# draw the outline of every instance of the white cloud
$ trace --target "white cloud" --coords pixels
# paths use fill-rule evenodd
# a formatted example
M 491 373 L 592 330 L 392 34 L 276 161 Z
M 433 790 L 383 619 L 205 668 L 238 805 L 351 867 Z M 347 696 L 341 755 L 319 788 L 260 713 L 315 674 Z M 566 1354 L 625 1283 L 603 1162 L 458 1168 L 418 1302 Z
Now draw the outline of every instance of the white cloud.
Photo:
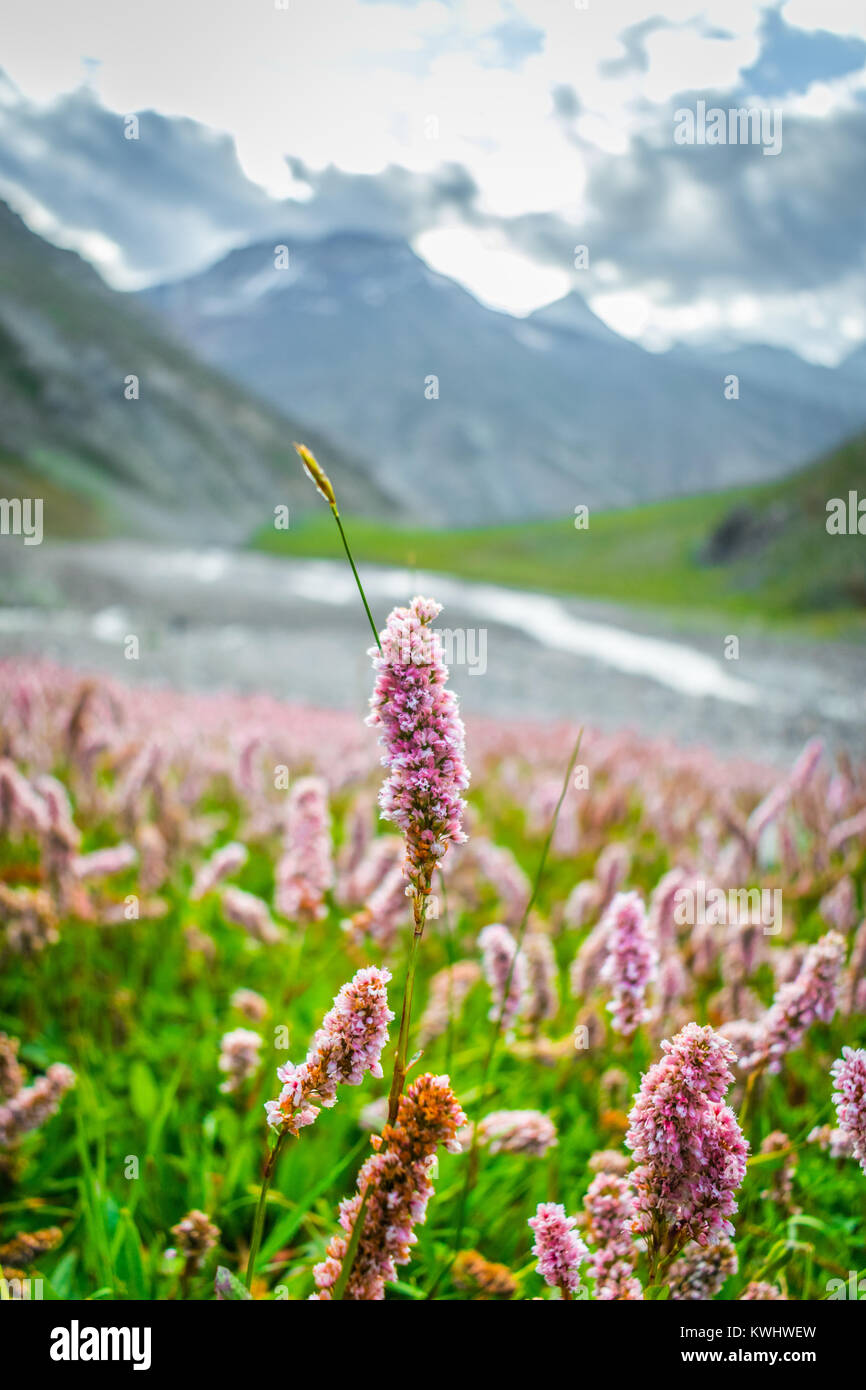
M 501 235 L 462 227 L 432 229 L 415 239 L 414 249 L 432 268 L 464 285 L 481 302 L 493 308 L 525 315 L 541 305 L 563 297 L 571 287 L 571 276 L 563 270 L 540 264 L 508 248 Z

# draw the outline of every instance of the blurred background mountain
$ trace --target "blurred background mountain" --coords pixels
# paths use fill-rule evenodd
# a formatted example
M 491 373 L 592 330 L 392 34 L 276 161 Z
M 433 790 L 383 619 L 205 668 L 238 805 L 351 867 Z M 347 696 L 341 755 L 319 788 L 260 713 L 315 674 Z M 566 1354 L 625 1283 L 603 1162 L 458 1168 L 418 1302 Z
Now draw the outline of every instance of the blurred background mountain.
M 286 410 L 279 412 L 194 356 L 138 301 L 107 287 L 93 268 L 75 253 L 60 249 L 35 236 L 5 204 L 0 203 L 0 491 L 5 496 L 43 496 L 48 534 L 74 536 L 126 533 L 195 541 L 242 541 L 276 503 L 309 506 L 309 488 L 287 460 L 298 434 L 328 454 L 339 471 L 347 506 L 388 516 L 395 508 L 348 451 L 337 449 Z M 138 399 L 126 399 L 124 382 L 130 374 L 138 377 Z
M 0 480 L 6 495 L 47 495 L 49 529 L 56 534 L 128 533 L 237 543 L 263 528 L 278 501 L 303 514 L 317 502 L 295 466 L 290 441 L 301 436 L 329 462 L 348 510 L 386 522 L 453 527 L 570 516 L 580 502 L 599 509 L 756 483 L 786 475 L 866 424 L 866 369 L 861 351 L 834 369 L 812 364 L 781 348 L 733 346 L 726 354 L 679 348 L 655 355 L 611 332 L 575 292 L 522 320 L 484 307 L 461 287 L 428 269 L 404 242 L 351 232 L 288 244 L 288 269 L 276 269 L 274 243 L 239 249 L 196 277 L 134 295 L 111 290 L 82 258 L 42 240 L 0 203 Z M 730 371 L 740 377 L 740 399 L 725 400 L 722 383 Z M 124 383 L 131 373 L 138 377 L 138 399 L 126 400 Z M 439 399 L 425 398 L 425 379 L 437 376 Z
M 685 348 L 654 354 L 616 334 L 599 320 L 577 292 L 522 319 L 486 308 L 456 283 L 430 271 L 405 242 L 346 231 L 313 241 L 285 238 L 289 267 L 276 270 L 273 241 L 238 249 L 202 274 L 145 292 L 145 301 L 166 316 L 182 339 L 208 360 L 275 405 L 297 410 L 342 448 L 360 450 L 371 478 L 414 520 L 443 525 L 488 524 L 572 513 L 578 503 L 603 508 L 777 478 L 866 425 L 866 374 L 855 362 L 832 369 L 808 363 L 785 349 L 733 346 L 724 355 Z M 739 400 L 726 400 L 723 383 L 730 372 L 739 375 Z M 425 398 L 425 382 L 435 375 L 437 398 Z

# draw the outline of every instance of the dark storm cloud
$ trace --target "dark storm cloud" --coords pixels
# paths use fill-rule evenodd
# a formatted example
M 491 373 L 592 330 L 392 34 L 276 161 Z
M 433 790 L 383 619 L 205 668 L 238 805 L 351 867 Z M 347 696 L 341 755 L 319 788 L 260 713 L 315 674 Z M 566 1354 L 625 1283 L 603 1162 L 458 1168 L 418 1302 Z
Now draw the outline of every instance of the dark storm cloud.
M 180 277 L 223 255 L 229 248 L 282 232 L 314 236 L 345 228 L 411 237 L 438 221 L 444 213 L 472 222 L 478 190 L 471 176 L 460 166 L 446 165 L 427 176 L 392 166 L 375 176 L 349 174 L 332 167 L 316 172 L 297 159 L 286 160 L 293 177 L 309 186 L 311 198 L 275 200 L 243 174 L 232 139 L 188 119 L 168 118 L 149 111 L 138 113 L 139 140 L 124 139 L 124 118 L 103 108 L 85 88 L 44 109 L 22 102 L 0 107 L 0 193 L 15 203 L 21 189 L 43 206 L 69 234 L 96 232 L 118 244 L 127 269 L 146 282 Z
M 594 261 L 611 260 L 620 268 L 622 288 L 660 278 L 668 283 L 674 301 L 732 286 L 760 293 L 813 289 L 834 283 L 851 271 L 865 269 L 866 209 L 861 191 L 866 184 L 866 109 L 840 111 L 821 120 L 783 116 L 783 145 L 778 157 L 766 157 L 759 146 L 680 146 L 673 143 L 674 109 L 693 108 L 699 98 L 728 110 L 730 94 L 702 92 L 678 95 L 667 122 L 653 128 L 652 135 L 633 140 L 626 154 L 599 159 L 583 144 L 591 163 L 584 201 L 587 211 L 579 225 L 545 213 L 521 217 L 504 224 L 513 243 L 526 253 L 554 264 L 569 265 L 575 241 L 589 244 Z
M 186 119 L 168 118 L 154 112 L 139 112 L 139 139 L 124 138 L 125 118 L 102 107 L 87 89 L 81 89 L 44 109 L 22 102 L 0 108 L 0 189 L 8 190 L 13 201 L 16 186 L 34 198 L 65 228 L 75 232 L 97 231 L 118 244 L 130 269 L 143 274 L 178 273 L 200 261 L 202 248 L 246 240 L 251 232 L 272 224 L 274 202 L 245 176 L 238 162 L 233 141 Z

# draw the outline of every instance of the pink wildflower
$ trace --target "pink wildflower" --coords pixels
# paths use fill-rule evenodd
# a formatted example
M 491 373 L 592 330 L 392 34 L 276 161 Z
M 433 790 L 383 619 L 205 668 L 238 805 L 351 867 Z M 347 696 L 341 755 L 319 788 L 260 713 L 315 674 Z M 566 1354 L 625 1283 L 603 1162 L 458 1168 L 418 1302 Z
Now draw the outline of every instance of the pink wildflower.
M 481 969 L 475 961 L 459 960 L 437 973 L 431 978 L 429 998 L 419 1026 L 419 1044 L 424 1047 L 447 1030 L 449 1021 L 457 1018 L 469 993 L 481 977 Z
M 205 864 L 200 867 L 196 874 L 190 895 L 191 900 L 195 902 L 199 901 L 216 887 L 225 879 L 235 874 L 247 861 L 248 851 L 242 843 L 234 841 L 226 844 L 218 849 Z
M 515 926 L 520 923 L 530 895 L 530 882 L 510 850 L 497 845 L 483 837 L 473 837 L 472 847 L 473 857 L 481 876 L 494 886 L 504 910 L 503 917 L 507 925 Z
M 734 1232 L 728 1218 L 736 1211 L 735 1193 L 745 1177 L 747 1146 L 733 1111 L 722 1100 L 733 1079 L 731 1067 L 736 1057 L 728 1041 L 710 1027 L 689 1023 L 673 1040 L 661 1043 L 665 1056 L 644 1075 L 630 1118 L 625 1142 L 638 1165 L 633 1175 L 637 1198 L 637 1229 L 648 1236 L 651 1258 L 676 1254 L 689 1239 L 703 1245 Z
M 752 1053 L 740 1060 L 744 1070 L 768 1069 L 773 1074 L 781 1069 L 783 1056 L 798 1046 L 808 1028 L 816 1021 L 830 1023 L 837 1009 L 841 973 L 845 958 L 845 940 L 838 932 L 831 931 L 808 949 L 796 979 L 780 986 L 773 1004 L 756 1026 Z
M 831 1072 L 836 1088 L 832 1097 L 837 1113 L 839 1127 L 852 1155 L 860 1162 L 862 1170 L 866 1173 L 866 1050 L 843 1047 L 841 1058 L 834 1062 Z
M 542 930 L 532 930 L 526 934 L 522 950 L 526 965 L 526 983 L 522 1014 L 528 1023 L 538 1025 L 544 1021 L 555 1018 L 559 1010 L 558 967 L 551 938 Z
M 556 1126 L 548 1116 L 536 1110 L 503 1110 L 489 1113 L 478 1124 L 479 1143 L 488 1144 L 491 1154 L 506 1152 L 542 1157 L 558 1143 Z
M 123 843 L 112 847 L 98 850 L 82 856 L 76 856 L 72 861 L 72 874 L 78 880 L 111 876 L 126 871 L 138 861 L 138 852 L 132 844 Z
M 756 846 L 763 833 L 780 815 L 795 795 L 804 790 L 812 779 L 823 755 L 823 742 L 816 738 L 807 743 L 787 777 L 777 784 L 751 814 L 747 823 L 747 834 L 752 845 Z
M 687 1246 L 680 1257 L 671 1264 L 667 1275 L 673 1301 L 706 1301 L 714 1299 L 728 1278 L 738 1271 L 738 1257 L 733 1244 L 726 1238 L 705 1247 L 695 1244 Z
M 218 1064 L 220 1070 L 226 1073 L 227 1079 L 219 1086 L 222 1093 L 232 1093 L 240 1090 L 243 1085 L 257 1070 L 260 1062 L 260 1052 L 263 1042 L 262 1037 L 255 1031 L 239 1028 L 223 1034 L 220 1045 L 221 1049 Z
M 488 1015 L 492 1022 L 501 1018 L 501 1027 L 504 1032 L 511 1027 L 520 1011 L 526 982 L 526 965 L 525 958 L 507 928 L 500 924 L 491 924 L 482 930 L 478 939 L 482 952 L 484 973 L 492 995 L 492 1005 Z
M 575 1232 L 576 1218 L 567 1216 L 564 1208 L 561 1204 L 543 1203 L 537 1207 L 536 1216 L 527 1222 L 536 1235 L 532 1252 L 538 1259 L 537 1270 L 549 1286 L 559 1288 L 564 1298 L 570 1298 L 581 1289 L 579 1267 L 588 1257 L 589 1253 L 582 1239 Z
M 356 939 L 367 933 L 382 951 L 390 949 L 400 928 L 409 921 L 406 880 L 399 865 L 395 865 L 386 875 L 370 895 L 363 909 L 342 925 Z
M 741 1295 L 739 1301 L 763 1300 L 768 1301 L 788 1301 L 786 1295 L 775 1285 L 760 1281 L 754 1281 L 749 1283 Z
M 265 999 L 257 993 L 248 989 L 241 988 L 232 993 L 230 1004 L 252 1022 L 262 1022 L 267 1015 L 268 1011 L 268 1005 Z
M 432 873 L 450 844 L 466 840 L 462 825 L 464 802 L 460 794 L 468 786 L 469 776 L 464 759 L 464 728 L 454 694 L 446 688 L 448 672 L 443 660 L 440 638 L 431 625 L 442 608 L 436 601 L 415 597 L 409 608 L 394 608 L 380 637 L 383 650 L 370 649 L 377 678 L 367 723 L 381 728 L 382 763 L 390 772 L 379 794 L 382 817 L 398 825 L 406 839 L 406 873 L 418 896 L 429 895 Z
M 854 924 L 856 917 L 856 895 L 854 882 L 850 875 L 844 875 L 818 902 L 818 912 L 830 926 L 841 933 L 847 933 Z
M 292 788 L 289 800 L 286 831 L 287 847 L 277 866 L 276 911 L 289 920 L 320 920 L 326 915 L 325 894 L 334 884 L 334 868 L 332 860 L 327 786 L 320 777 L 301 778 Z
M 221 1233 L 219 1229 L 204 1212 L 194 1208 L 170 1230 L 177 1242 L 176 1249 L 166 1251 L 166 1255 L 182 1254 L 186 1260 L 187 1268 L 190 1272 L 200 1269 L 209 1251 L 216 1246 Z
M 588 1219 L 586 1235 L 594 1249 L 590 1257 L 590 1270 L 596 1282 L 596 1298 L 601 1301 L 632 1301 L 642 1299 L 642 1289 L 635 1273 L 638 1251 L 631 1234 L 634 1217 L 634 1193 L 627 1179 L 610 1171 L 600 1171 L 593 1179 L 584 1199 L 584 1206 Z
M 656 974 L 658 958 L 648 931 L 644 905 L 638 892 L 618 893 L 613 899 L 605 915 L 607 926 L 607 955 L 600 978 L 612 986 L 613 999 L 608 1007 L 613 1016 L 612 1025 L 615 1031 L 629 1038 L 641 1024 L 653 1017 L 646 1004 L 647 991 Z
M 279 1098 L 265 1104 L 268 1122 L 273 1128 L 297 1135 L 301 1128 L 314 1122 L 322 1107 L 329 1108 L 336 1104 L 338 1084 L 359 1085 L 367 1072 L 380 1079 L 383 1075 L 380 1058 L 387 1039 L 388 1024 L 395 1017 L 387 1004 L 386 986 L 391 977 L 387 970 L 368 967 L 357 972 L 351 981 L 341 988 L 313 1041 L 305 1061 L 297 1066 L 289 1062 L 276 1070 L 283 1087 Z
M 57 1111 L 64 1094 L 75 1085 L 75 1074 L 67 1065 L 57 1063 L 48 1067 L 46 1074 L 37 1078 L 30 1086 L 22 1088 L 4 1104 L 0 1105 L 0 1147 L 8 1147 L 26 1133 L 38 1128 Z
M 283 933 L 273 921 L 267 904 L 260 898 L 246 891 L 233 886 L 228 886 L 222 891 L 221 904 L 223 914 L 228 922 L 242 927 L 252 939 L 265 944 L 275 944 L 283 940 Z
M 866 807 L 853 816 L 838 823 L 828 833 L 826 842 L 828 851 L 831 853 L 844 848 L 850 839 L 861 839 L 866 837 Z
M 313 1299 L 329 1301 L 340 1275 L 351 1235 L 366 1195 L 362 1232 L 344 1296 L 348 1300 L 371 1301 L 384 1299 L 385 1285 L 396 1278 L 397 1267 L 409 1263 L 411 1247 L 417 1240 L 413 1227 L 424 1222 L 429 1199 L 433 1192 L 429 1169 L 440 1145 L 452 1153 L 461 1151 L 456 1132 L 467 1120 L 452 1092 L 448 1077 L 425 1074 L 418 1078 L 401 1097 L 396 1122 L 371 1140 L 377 1152 L 366 1160 L 359 1175 L 356 1194 L 340 1204 L 339 1219 L 344 1235 L 335 1236 L 328 1246 L 325 1259 L 313 1271 L 319 1292 Z

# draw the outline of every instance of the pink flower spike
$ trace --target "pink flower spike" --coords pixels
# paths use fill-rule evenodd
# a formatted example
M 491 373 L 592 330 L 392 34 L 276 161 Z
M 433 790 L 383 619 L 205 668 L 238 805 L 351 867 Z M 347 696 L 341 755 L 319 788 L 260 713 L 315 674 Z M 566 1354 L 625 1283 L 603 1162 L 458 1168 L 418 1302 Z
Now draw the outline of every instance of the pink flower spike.
M 381 635 L 381 650 L 371 649 L 376 682 L 367 723 L 381 729 L 382 763 L 389 771 L 378 798 L 383 818 L 399 826 L 406 839 L 406 874 L 418 895 L 428 895 L 433 871 L 451 844 L 462 843 L 467 838 L 461 826 L 465 804 L 460 794 L 470 783 L 464 757 L 465 732 L 454 694 L 446 688 L 448 674 L 439 637 L 431 626 L 442 607 L 433 600 L 416 597 L 408 608 L 394 608 Z
M 575 1232 L 576 1218 L 567 1216 L 563 1205 L 551 1203 L 543 1203 L 538 1206 L 536 1216 L 527 1222 L 536 1235 L 532 1252 L 538 1259 L 537 1271 L 549 1286 L 560 1288 L 564 1297 L 569 1298 L 581 1288 L 579 1271 L 581 1265 L 588 1257 L 588 1251 L 583 1241 Z
M 866 1050 L 843 1047 L 841 1058 L 836 1060 L 830 1071 L 836 1087 L 832 1097 L 836 1110 L 842 1137 L 852 1156 L 858 1160 L 862 1169 L 866 1174 Z

